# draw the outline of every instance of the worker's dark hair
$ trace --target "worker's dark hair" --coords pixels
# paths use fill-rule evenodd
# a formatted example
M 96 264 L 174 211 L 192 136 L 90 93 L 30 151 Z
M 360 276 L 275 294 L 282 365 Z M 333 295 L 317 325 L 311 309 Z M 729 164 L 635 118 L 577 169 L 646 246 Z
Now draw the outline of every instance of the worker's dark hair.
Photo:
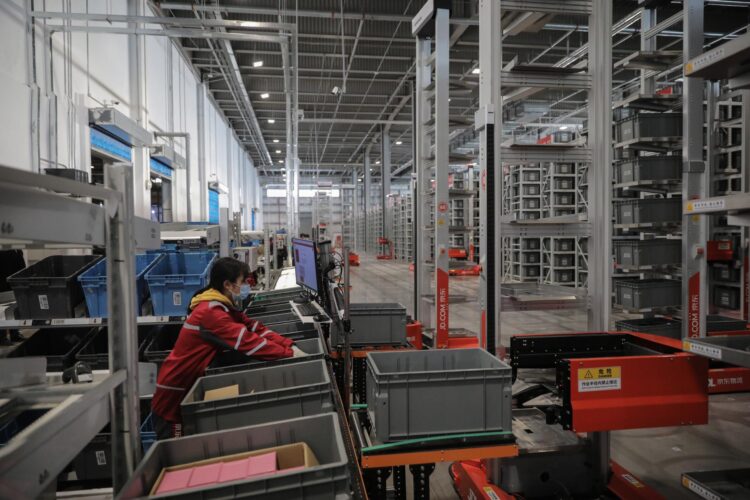
M 224 257 L 216 260 L 213 264 L 210 273 L 208 286 L 201 289 L 196 292 L 193 297 L 202 293 L 211 288 L 215 289 L 221 292 L 223 288 L 224 281 L 234 282 L 239 278 L 245 280 L 251 273 L 249 266 L 245 263 L 230 257 Z

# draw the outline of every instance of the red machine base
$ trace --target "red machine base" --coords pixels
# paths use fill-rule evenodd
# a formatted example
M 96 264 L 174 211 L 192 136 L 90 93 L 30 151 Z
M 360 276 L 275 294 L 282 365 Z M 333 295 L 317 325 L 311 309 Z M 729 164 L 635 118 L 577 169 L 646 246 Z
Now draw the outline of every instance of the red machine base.
M 488 481 L 485 467 L 481 461 L 454 462 L 449 469 L 454 482 L 454 486 L 461 499 L 508 500 L 516 500 L 521 497 L 508 493 Z M 612 460 L 610 464 L 612 472 L 608 488 L 611 493 L 623 500 L 665 500 L 666 498 L 642 482 Z

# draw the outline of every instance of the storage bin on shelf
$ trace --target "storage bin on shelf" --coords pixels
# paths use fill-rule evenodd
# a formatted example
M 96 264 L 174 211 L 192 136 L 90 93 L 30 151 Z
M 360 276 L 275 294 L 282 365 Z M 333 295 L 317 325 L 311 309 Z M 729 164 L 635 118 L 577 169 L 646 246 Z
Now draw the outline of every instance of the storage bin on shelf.
M 21 319 L 41 319 L 70 318 L 75 316 L 75 310 L 84 300 L 83 292 L 77 279 L 79 275 L 97 262 L 102 257 L 91 255 L 55 255 L 46 258 L 18 272 L 7 278 L 7 282 L 12 289 L 18 306 L 17 317 Z
M 615 329 L 623 331 L 629 331 L 654 334 L 672 338 L 681 338 L 681 322 L 678 320 L 672 320 L 664 318 L 643 318 L 639 319 L 634 319 L 620 320 L 615 322 Z
M 181 316 L 186 315 L 190 300 L 197 291 L 207 285 L 209 272 L 213 261 L 217 258 L 214 252 L 165 253 L 150 269 L 145 276 L 151 296 L 154 314 L 158 316 Z
M 300 448 L 299 443 L 305 443 L 311 452 L 307 459 L 308 463 L 278 464 L 280 468 L 290 468 L 271 475 L 257 476 L 230 482 L 212 484 L 195 489 L 177 491 L 169 497 L 182 499 L 259 498 L 266 500 L 286 500 L 292 498 L 311 500 L 344 499 L 350 496 L 350 484 L 347 455 L 338 418 L 335 413 L 278 421 L 270 423 L 156 442 L 150 449 L 120 493 L 120 499 L 148 498 L 165 468 L 226 457 L 241 458 L 251 452 L 258 452 L 284 446 L 286 451 Z
M 19 357 L 42 356 L 47 358 L 47 372 L 59 372 L 71 366 L 75 363 L 76 354 L 92 336 L 97 333 L 100 327 L 78 327 L 74 328 L 54 329 L 39 329 L 9 353 L 9 357 Z
M 645 280 L 615 280 L 615 293 L 617 304 L 628 310 L 635 310 L 655 308 L 679 306 L 682 302 L 681 295 L 681 281 L 664 279 L 647 279 Z
M 84 292 L 89 317 L 108 317 L 107 302 L 107 279 L 106 258 L 99 261 L 80 275 L 78 279 Z M 142 305 L 149 296 L 147 283 L 144 278 L 146 273 L 157 263 L 162 254 L 137 254 L 136 259 L 136 303 L 138 315 L 142 315 Z
M 661 239 L 642 240 L 630 239 L 614 239 L 613 243 L 615 255 L 615 263 L 622 268 L 650 266 L 659 266 L 677 264 L 681 262 L 682 257 L 681 253 L 682 249 L 681 240 Z
M 423 436 L 480 432 L 511 432 L 511 367 L 482 349 L 447 349 L 438 350 L 369 352 L 367 356 L 367 404 L 378 441 L 384 442 L 395 441 Z
M 109 337 L 107 327 L 103 327 L 98 331 L 87 339 L 77 351 L 75 355 L 75 360 L 87 363 L 92 369 L 105 370 L 109 369 L 109 347 L 108 343 Z M 151 338 L 154 328 L 148 325 L 138 325 L 138 338 L 139 354 L 143 352 Z
M 187 393 L 181 404 L 184 434 L 190 435 L 249 425 L 260 424 L 276 420 L 313 415 L 333 411 L 331 379 L 324 359 L 201 377 Z M 204 400 L 207 391 L 231 387 L 238 386 L 238 395 L 220 399 Z
M 680 198 L 646 198 L 644 199 L 620 200 L 614 201 L 615 213 L 615 220 L 617 224 L 665 223 L 679 223 L 682 218 L 682 204 Z

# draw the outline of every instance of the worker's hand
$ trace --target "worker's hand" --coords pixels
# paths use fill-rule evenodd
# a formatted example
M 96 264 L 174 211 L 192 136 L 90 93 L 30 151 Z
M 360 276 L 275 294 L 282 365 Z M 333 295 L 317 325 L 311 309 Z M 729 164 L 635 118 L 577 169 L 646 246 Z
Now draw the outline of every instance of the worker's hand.
M 294 345 L 291 347 L 293 352 L 293 357 L 299 357 L 306 356 L 307 354 L 296 346 L 297 345 Z

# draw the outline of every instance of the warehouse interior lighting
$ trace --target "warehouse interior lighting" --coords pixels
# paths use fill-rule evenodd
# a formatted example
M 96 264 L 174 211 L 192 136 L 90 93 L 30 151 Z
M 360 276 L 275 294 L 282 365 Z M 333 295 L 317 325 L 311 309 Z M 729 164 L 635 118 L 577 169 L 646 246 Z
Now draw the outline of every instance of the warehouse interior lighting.
M 401 141 L 396 141 L 395 144 L 397 145 L 401 145 L 404 143 Z
M 261 99 L 268 99 L 270 95 L 269 93 L 263 93 L 260 95 Z
M 275 119 L 269 119 L 266 121 L 270 124 L 274 124 L 275 123 Z
M 279 154 L 283 151 L 277 149 L 276 151 L 275 149 L 275 153 Z
M 273 139 L 273 143 L 279 143 L 279 139 Z
M 256 60 L 252 62 L 252 66 L 255 68 L 258 68 L 263 66 L 264 62 L 261 60 Z
M 480 69 L 479 67 L 472 69 L 472 74 L 480 74 Z

